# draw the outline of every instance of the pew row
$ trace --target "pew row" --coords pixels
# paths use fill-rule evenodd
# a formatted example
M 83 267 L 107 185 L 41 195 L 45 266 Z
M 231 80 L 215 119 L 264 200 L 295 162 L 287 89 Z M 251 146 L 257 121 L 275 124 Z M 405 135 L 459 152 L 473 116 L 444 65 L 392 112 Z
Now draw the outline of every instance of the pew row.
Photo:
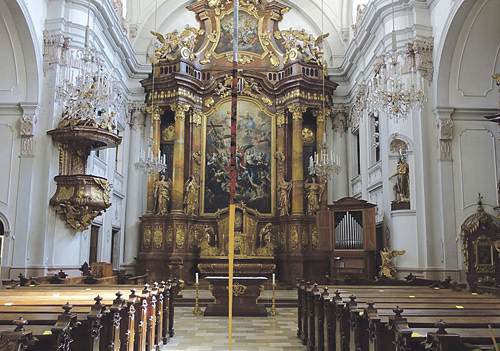
M 310 351 L 339 350 L 343 351 L 354 350 L 396 351 L 425 350 L 437 350 L 442 346 L 440 340 L 450 346 L 450 351 L 459 344 L 464 349 L 473 350 L 471 344 L 492 345 L 492 340 L 487 338 L 485 330 L 491 325 L 495 328 L 500 328 L 500 300 L 495 297 L 427 287 L 401 287 L 391 286 L 377 287 L 329 286 L 320 291 L 317 284 L 312 285 L 301 281 L 298 285 L 298 322 L 297 335 Z M 445 320 L 451 331 L 449 337 L 443 337 L 444 327 L 437 333 L 436 321 Z M 330 289 L 335 289 L 335 294 L 330 294 Z
M 180 290 L 180 283 L 175 279 L 166 283 L 155 284 L 151 287 L 146 283 L 143 290 L 139 292 L 133 287 L 128 298 L 124 298 L 121 292 L 113 294 L 115 298 L 111 299 L 111 290 L 99 289 L 103 296 L 92 297 L 96 292 L 73 288 L 62 288 L 46 290 L 42 287 L 29 289 L 15 289 L 16 295 L 0 292 L 0 350 L 16 350 L 20 347 L 30 350 L 96 351 L 100 350 L 119 351 L 142 351 L 159 350 L 174 334 L 174 306 L 175 298 Z M 72 300 L 72 304 L 61 301 Z M 64 303 L 62 312 L 60 307 Z

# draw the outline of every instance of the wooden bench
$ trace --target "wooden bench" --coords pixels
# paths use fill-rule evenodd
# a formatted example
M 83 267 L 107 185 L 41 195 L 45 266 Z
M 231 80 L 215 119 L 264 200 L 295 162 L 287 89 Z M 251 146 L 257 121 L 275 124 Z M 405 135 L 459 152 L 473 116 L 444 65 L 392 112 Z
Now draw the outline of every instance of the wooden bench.
M 34 337 L 40 340 L 33 346 L 28 346 L 28 350 L 45 350 L 45 345 L 57 346 L 54 350 L 110 350 L 143 351 L 155 349 L 169 340 L 174 334 L 174 301 L 180 289 L 178 282 L 174 280 L 167 283 L 155 284 L 151 288 L 147 283 L 139 294 L 133 287 L 127 300 L 123 298 L 121 293 L 114 293 L 114 288 L 99 289 L 101 296 L 94 297 L 96 292 L 90 289 L 58 286 L 58 288 L 41 286 L 15 289 L 15 295 L 11 289 L 8 294 L 0 290 L 0 329 L 4 335 L 4 340 L 11 338 L 27 343 L 32 342 Z M 72 340 L 70 349 L 63 345 L 60 337 L 47 337 L 48 327 L 55 328 L 60 317 L 60 305 L 68 299 L 76 306 L 68 313 L 77 321 L 63 338 Z M 13 316 L 17 318 L 22 315 L 28 324 L 22 334 L 18 329 L 15 333 L 11 325 Z M 29 331 L 32 338 L 21 337 Z
M 444 317 L 454 331 L 467 328 L 487 328 L 486 320 L 495 327 L 500 327 L 500 300 L 495 297 L 473 295 L 449 290 L 420 287 L 411 287 L 411 290 L 405 287 L 360 287 L 342 286 L 324 287 L 321 292 L 317 284 L 313 285 L 301 282 L 298 286 L 298 325 L 297 334 L 310 351 L 335 350 L 414 350 L 410 348 L 403 348 L 402 343 L 408 341 L 417 350 L 418 341 L 412 339 L 408 340 L 408 328 L 424 328 L 429 332 L 435 332 L 434 323 Z M 402 332 L 397 328 L 398 322 L 390 328 L 391 320 L 399 320 L 394 311 L 398 304 L 405 309 L 404 321 L 410 326 Z M 453 344 L 478 341 L 483 339 L 474 339 L 464 334 L 454 339 Z M 435 336 L 428 341 L 435 343 L 440 338 Z M 334 296 L 329 293 L 331 287 L 336 289 Z M 425 334 L 419 340 L 421 344 L 425 339 Z

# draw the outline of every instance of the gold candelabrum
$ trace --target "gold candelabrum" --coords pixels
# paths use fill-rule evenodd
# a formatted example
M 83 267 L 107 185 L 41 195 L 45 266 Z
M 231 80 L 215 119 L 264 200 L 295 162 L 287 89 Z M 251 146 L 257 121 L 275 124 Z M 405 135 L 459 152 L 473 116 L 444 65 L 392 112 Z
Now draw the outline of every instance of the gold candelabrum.
M 195 306 L 193 310 L 193 314 L 195 315 L 199 315 L 203 314 L 203 313 L 199 306 L 199 284 L 197 281 L 195 284 Z
M 271 316 L 275 316 L 279 314 L 276 308 L 275 301 L 275 294 L 276 284 L 274 281 L 272 284 L 272 304 L 270 314 Z

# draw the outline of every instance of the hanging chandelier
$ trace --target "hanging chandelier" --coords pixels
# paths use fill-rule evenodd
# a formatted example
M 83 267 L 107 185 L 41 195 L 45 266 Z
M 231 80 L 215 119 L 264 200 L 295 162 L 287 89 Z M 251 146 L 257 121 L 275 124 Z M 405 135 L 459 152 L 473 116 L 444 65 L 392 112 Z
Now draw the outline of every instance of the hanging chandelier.
M 329 180 L 331 180 L 331 176 L 333 172 L 339 174 L 341 169 L 339 156 L 332 151 L 328 152 L 328 150 L 326 138 L 326 134 L 323 134 L 323 140 L 319 144 L 320 153 L 315 152 L 314 156 L 310 156 L 309 160 L 309 164 L 308 171 L 311 176 L 317 176 L 321 183 L 325 183 Z
M 116 129 L 115 117 L 121 98 L 116 80 L 112 71 L 105 71 L 104 61 L 98 51 L 89 47 L 89 34 L 90 0 L 88 0 L 87 22 L 84 48 L 77 51 L 75 57 L 68 55 L 67 60 L 69 64 L 60 68 L 56 83 L 56 101 L 63 106 L 62 118 L 59 127 L 89 126 L 104 129 L 114 133 Z
M 152 138 L 150 138 L 147 145 L 147 152 L 142 151 L 138 161 L 134 163 L 135 169 L 140 172 L 151 176 L 157 173 L 164 173 L 167 167 L 165 153 L 161 157 L 159 154 L 155 156 L 153 151 L 154 149 L 154 142 Z
M 147 148 L 146 152 L 142 151 L 138 161 L 134 163 L 135 170 L 147 175 L 152 176 L 158 173 L 164 173 L 167 167 L 166 162 L 166 155 L 160 156 L 159 150 L 155 150 L 158 146 L 155 142 L 153 136 L 153 127 L 151 124 L 150 137 L 147 144 Z M 152 68 L 152 80 L 151 103 L 147 110 L 152 116 L 152 120 L 160 120 L 163 112 L 157 104 L 155 107 L 155 67 L 157 60 L 151 58 Z M 155 32 L 156 30 L 156 18 L 158 5 L 156 0 L 155 17 Z
M 318 152 L 314 152 L 314 157 L 310 155 L 308 169 L 309 175 L 318 177 L 318 179 L 321 183 L 325 183 L 330 180 L 333 172 L 339 174 L 341 169 L 339 156 L 332 151 L 328 152 L 328 146 L 326 138 L 326 133 L 323 133 L 323 137 L 320 143 L 318 143 L 319 153 L 318 157 Z M 325 78 L 326 72 L 324 72 L 326 65 L 323 61 L 322 68 L 323 72 L 322 77 L 322 95 L 325 96 Z M 322 108 L 321 113 L 323 119 L 332 112 L 330 110 L 325 108 L 325 98 L 322 101 Z M 321 19 L 321 33 L 323 33 L 323 0 L 322 0 L 321 5 L 322 18 Z M 319 44 L 319 48 L 322 52 L 323 41 Z
M 416 68 L 415 60 L 409 58 L 406 51 L 398 51 L 394 21 L 394 3 L 392 0 L 392 47 L 391 52 L 383 54 L 379 56 L 374 68 L 374 76 L 368 86 L 368 101 L 373 110 L 379 112 L 384 111 L 390 119 L 398 120 L 407 118 L 411 110 L 421 109 L 427 99 L 424 90 L 424 83 L 423 78 L 418 75 Z

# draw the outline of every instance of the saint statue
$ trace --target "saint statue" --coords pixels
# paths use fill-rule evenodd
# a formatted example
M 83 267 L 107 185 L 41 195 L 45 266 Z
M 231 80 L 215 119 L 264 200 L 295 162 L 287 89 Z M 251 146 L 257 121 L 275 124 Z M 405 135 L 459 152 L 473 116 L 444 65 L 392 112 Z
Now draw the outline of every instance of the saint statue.
M 259 236 L 258 249 L 257 247 L 256 254 L 258 256 L 274 256 L 275 244 L 271 237 L 271 229 L 272 225 L 271 223 L 267 223 L 260 231 Z
M 397 166 L 397 172 L 388 179 L 396 178 L 396 181 L 393 187 L 394 195 L 394 202 L 410 202 L 410 197 L 409 165 L 405 160 L 401 149 L 400 154 Z
M 324 190 L 324 184 L 320 184 L 315 182 L 315 177 L 313 177 L 312 182 L 306 183 L 305 187 L 307 194 L 307 206 L 306 215 L 315 215 L 320 208 L 320 202 L 321 196 Z
M 190 215 L 195 215 L 197 207 L 198 201 L 198 192 L 199 186 L 193 176 L 190 176 L 186 182 L 185 187 L 184 202 L 183 200 L 185 214 Z
M 292 182 L 286 182 L 283 177 L 279 182 L 278 185 L 278 202 L 279 216 L 284 216 L 289 215 L 290 200 L 290 191 L 292 186 Z
M 154 183 L 154 215 L 168 215 L 168 209 L 171 199 L 171 193 L 172 183 L 170 179 L 166 180 L 164 175 L 161 175 L 159 180 Z

